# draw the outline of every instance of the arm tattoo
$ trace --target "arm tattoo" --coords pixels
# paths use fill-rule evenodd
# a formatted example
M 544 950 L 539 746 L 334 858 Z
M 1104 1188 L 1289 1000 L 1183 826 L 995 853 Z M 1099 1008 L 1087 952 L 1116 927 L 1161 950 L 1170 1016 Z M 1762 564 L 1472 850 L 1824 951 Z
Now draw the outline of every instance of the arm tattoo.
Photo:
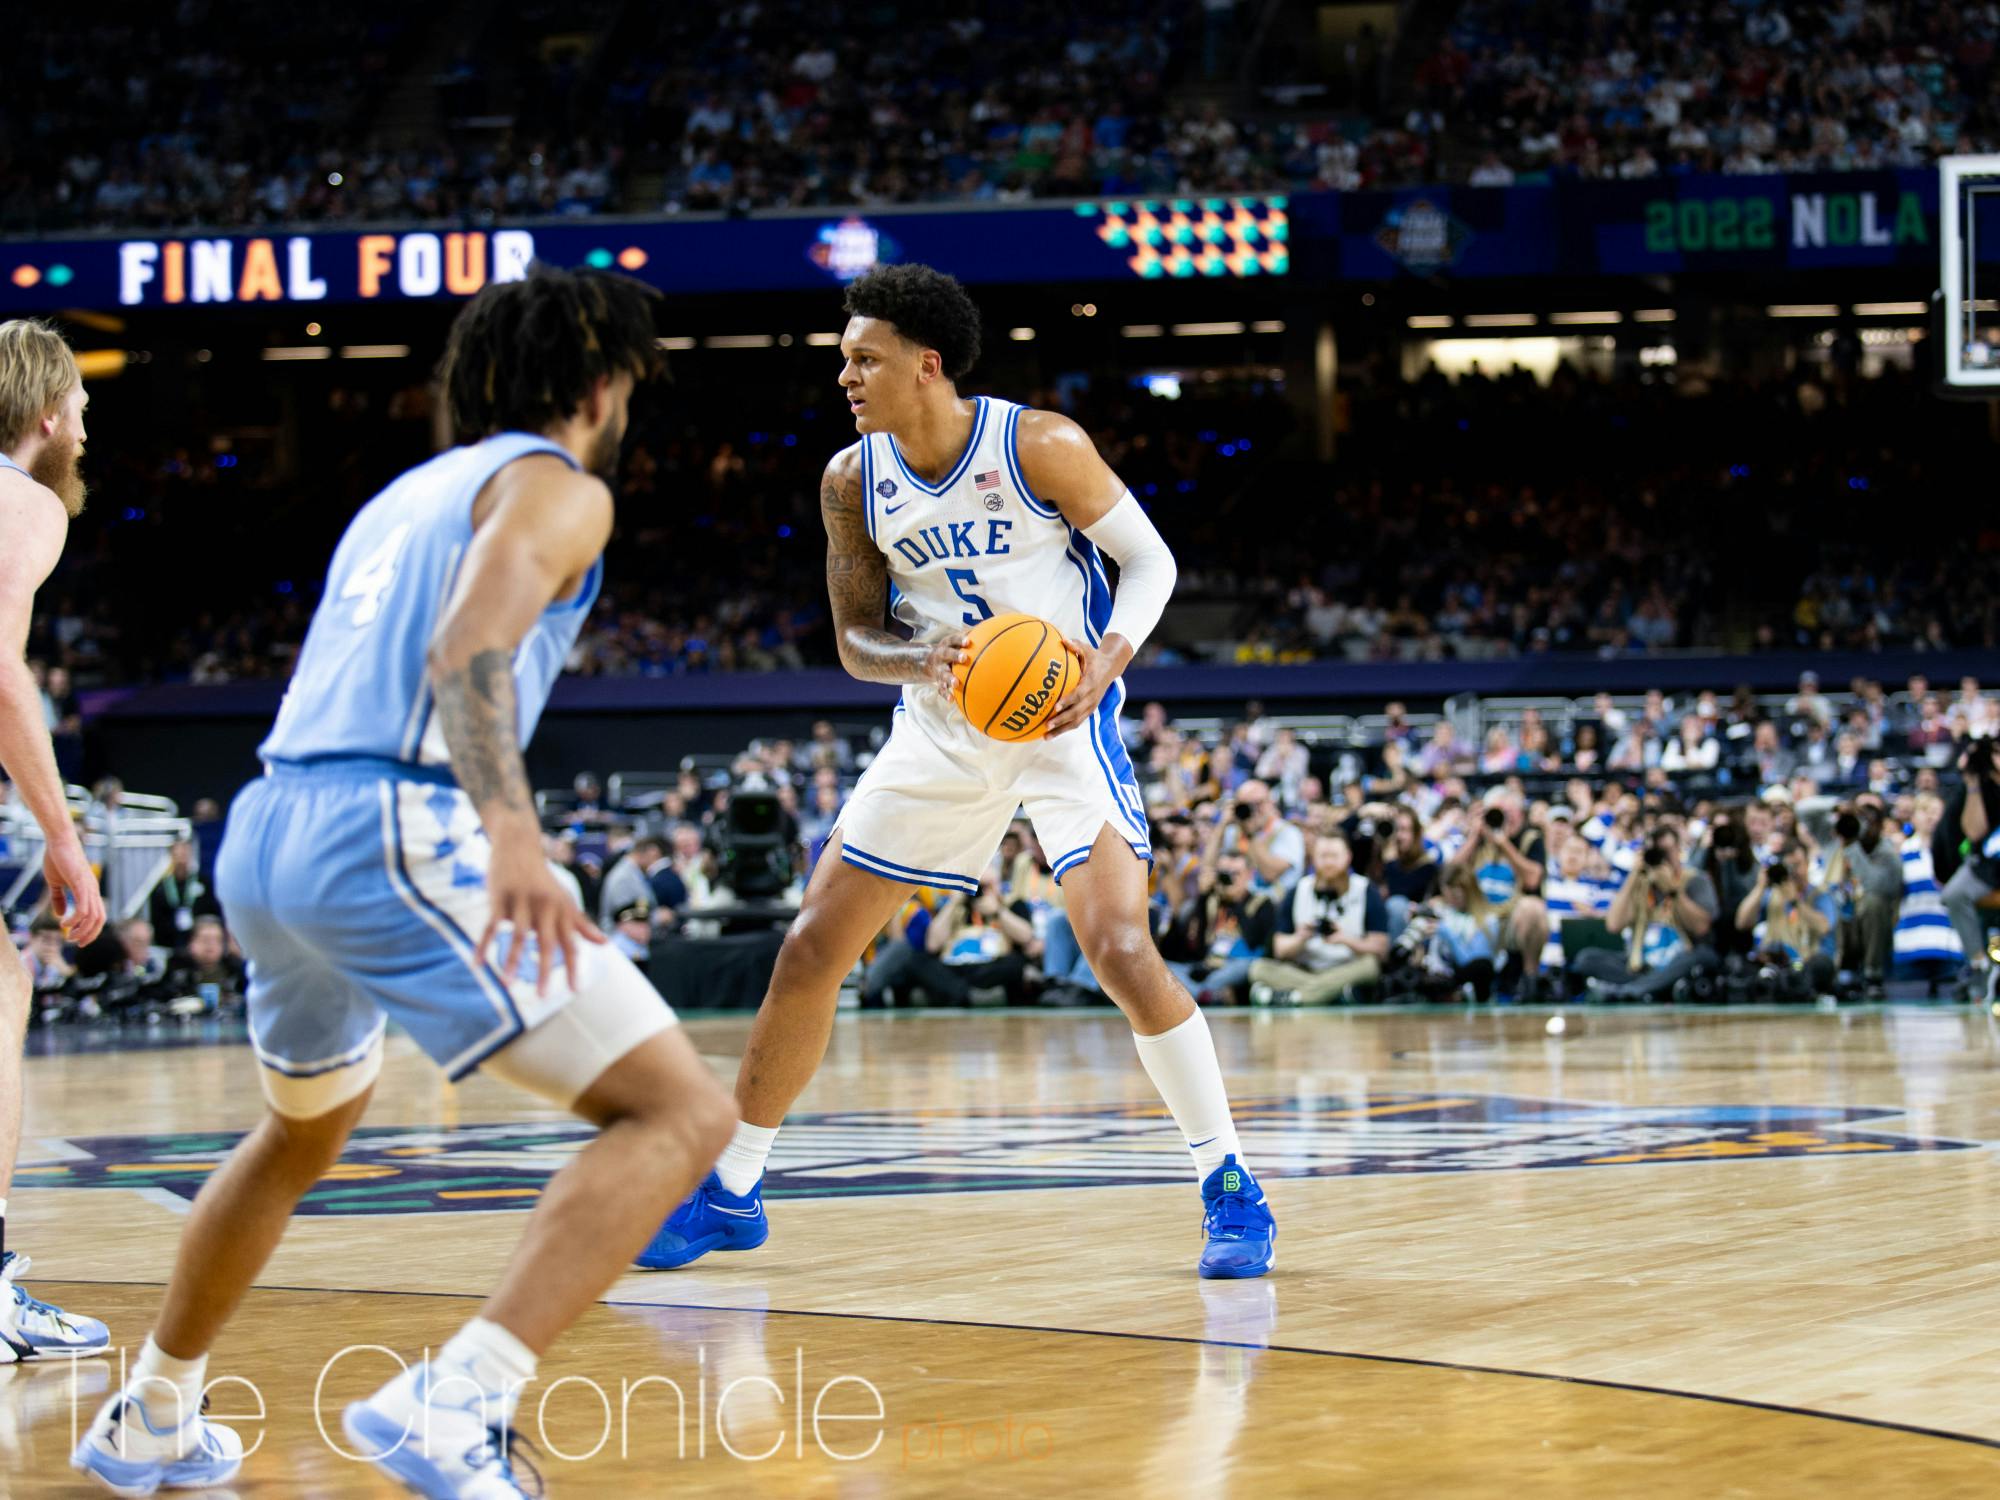
M 511 653 L 491 648 L 477 653 L 464 665 L 439 674 L 433 687 L 442 732 L 454 772 L 462 789 L 483 815 L 490 803 L 508 811 L 533 811 L 533 800 L 517 740 L 518 722 Z
M 821 489 L 822 514 L 827 536 L 827 585 L 840 658 L 847 671 L 859 680 L 893 683 L 924 682 L 928 648 L 908 642 L 884 628 L 888 573 L 882 554 L 868 534 L 857 466 L 836 461 L 828 467 Z

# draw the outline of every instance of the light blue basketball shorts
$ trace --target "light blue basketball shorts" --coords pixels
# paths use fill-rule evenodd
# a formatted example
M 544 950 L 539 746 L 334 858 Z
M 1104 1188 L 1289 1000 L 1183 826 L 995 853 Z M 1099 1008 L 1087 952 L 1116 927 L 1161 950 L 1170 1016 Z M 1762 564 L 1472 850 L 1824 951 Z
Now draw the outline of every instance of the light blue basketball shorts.
M 249 1030 L 273 1106 L 285 1114 L 316 1115 L 361 1092 L 379 1072 L 386 1023 L 394 1019 L 454 1081 L 574 1007 L 590 1033 L 564 1041 L 562 1068 L 575 1074 L 551 1088 L 516 1079 L 567 1104 L 631 1046 L 676 1022 L 673 1013 L 635 966 L 609 946 L 581 943 L 575 985 L 558 958 L 545 996 L 537 993 L 538 958 L 531 942 L 511 984 L 499 972 L 500 940 L 481 958 L 475 950 L 491 916 L 485 881 L 490 847 L 471 801 L 442 773 L 425 780 L 421 768 L 362 758 L 276 767 L 238 793 L 217 862 L 216 885 L 228 923 L 249 961 Z

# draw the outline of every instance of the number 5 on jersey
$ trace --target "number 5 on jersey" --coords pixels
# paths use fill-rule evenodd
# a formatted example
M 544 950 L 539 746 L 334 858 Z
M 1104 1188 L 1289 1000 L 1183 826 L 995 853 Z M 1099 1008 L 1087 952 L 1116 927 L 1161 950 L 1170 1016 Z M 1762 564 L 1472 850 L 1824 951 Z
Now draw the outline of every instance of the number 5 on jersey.
M 946 574 L 954 591 L 960 599 L 975 607 L 978 613 L 965 613 L 962 618 L 964 624 L 970 626 L 993 617 L 993 612 L 985 599 L 972 590 L 978 583 L 975 571 L 966 569 L 947 569 Z
M 383 541 L 361 564 L 341 590 L 340 599 L 357 599 L 351 623 L 358 628 L 371 624 L 379 616 L 382 596 L 393 583 L 400 554 L 412 530 L 411 523 L 403 522 L 394 527 Z

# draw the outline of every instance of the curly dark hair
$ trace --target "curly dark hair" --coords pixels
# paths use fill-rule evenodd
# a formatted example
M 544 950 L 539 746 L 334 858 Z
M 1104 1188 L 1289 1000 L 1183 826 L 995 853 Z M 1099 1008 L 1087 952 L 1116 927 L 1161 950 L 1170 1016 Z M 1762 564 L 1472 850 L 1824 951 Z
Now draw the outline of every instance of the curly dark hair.
M 504 431 L 540 432 L 577 410 L 597 380 L 623 370 L 644 381 L 665 371 L 654 319 L 660 294 L 630 277 L 596 270 L 568 270 L 536 263 L 524 280 L 490 284 L 478 293 L 453 323 L 439 373 L 459 441 L 470 441 Z
M 847 289 L 843 309 L 851 316 L 870 317 L 891 323 L 902 337 L 939 353 L 944 374 L 956 384 L 975 366 L 980 350 L 981 325 L 978 310 L 958 279 L 922 264 L 906 263 L 877 266 L 856 279 Z

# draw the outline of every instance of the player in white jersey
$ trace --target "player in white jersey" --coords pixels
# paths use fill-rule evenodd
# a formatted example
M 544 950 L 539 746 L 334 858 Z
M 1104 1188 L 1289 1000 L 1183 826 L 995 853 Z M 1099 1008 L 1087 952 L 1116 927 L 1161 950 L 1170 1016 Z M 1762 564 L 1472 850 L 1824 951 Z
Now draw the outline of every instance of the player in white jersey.
M 659 1270 L 762 1243 L 769 1233 L 759 1185 L 779 1124 L 825 1054 L 841 980 L 919 885 L 973 895 L 1016 809 L 1025 807 L 1065 893 L 1067 914 L 1095 977 L 1131 1020 L 1141 1060 L 1186 1138 L 1204 1202 L 1202 1276 L 1260 1276 L 1273 1264 L 1275 1227 L 1256 1180 L 1244 1166 L 1208 1024 L 1152 945 L 1147 914 L 1148 823 L 1117 726 L 1122 672 L 1158 620 L 1175 582 L 1173 557 L 1137 502 L 1070 418 L 957 391 L 978 353 L 979 313 L 956 280 L 918 264 L 872 270 L 849 287 L 840 379 L 862 438 L 829 463 L 821 490 L 829 591 L 842 663 L 856 678 L 904 685 L 891 736 L 842 813 L 786 939 L 738 1075 L 741 1123 L 712 1176 L 668 1220 L 638 1263 Z M 953 702 L 952 668 L 963 659 L 967 626 L 1015 610 L 1053 621 L 1082 663 L 1078 684 L 1051 719 L 1047 739 L 1009 745 L 981 735 Z M 1098 552 L 1120 565 L 1115 597 Z
M 94 940 L 104 924 L 104 904 L 69 811 L 38 692 L 23 655 L 30 630 L 34 596 L 62 553 L 68 521 L 82 510 L 85 489 L 77 468 L 85 441 L 83 414 L 87 399 L 75 359 L 59 332 L 35 320 L 0 323 L 0 539 L 0 765 L 45 838 L 44 879 L 68 940 L 81 946 Z M 15 1281 L 28 1262 L 5 1248 L 6 1199 L 17 1158 L 21 1127 L 23 1039 L 31 1005 L 31 978 L 19 955 L 0 954 L 0 1366 L 54 1355 L 95 1354 L 109 1346 L 103 1323 L 69 1315 L 33 1298 Z

